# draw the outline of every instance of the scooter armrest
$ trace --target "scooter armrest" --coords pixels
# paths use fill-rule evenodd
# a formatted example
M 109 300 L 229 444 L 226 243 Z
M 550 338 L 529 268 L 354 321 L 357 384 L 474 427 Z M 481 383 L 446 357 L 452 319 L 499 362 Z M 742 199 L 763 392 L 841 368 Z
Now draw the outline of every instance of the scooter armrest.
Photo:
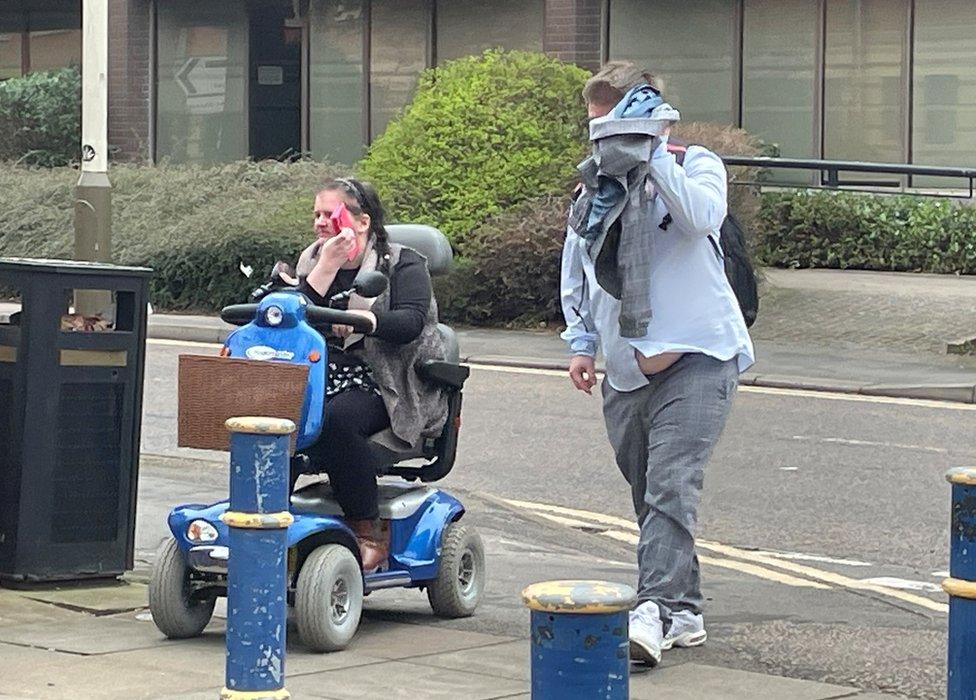
M 470 374 L 470 368 L 464 365 L 432 360 L 425 363 L 418 369 L 418 373 L 424 380 L 459 390 L 463 388 L 464 383 Z

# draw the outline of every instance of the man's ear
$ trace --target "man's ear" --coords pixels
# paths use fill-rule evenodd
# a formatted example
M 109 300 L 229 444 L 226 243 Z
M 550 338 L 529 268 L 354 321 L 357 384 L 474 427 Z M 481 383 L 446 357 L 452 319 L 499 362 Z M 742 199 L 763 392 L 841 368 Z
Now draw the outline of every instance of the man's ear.
M 369 231 L 371 223 L 371 219 L 370 215 L 364 212 L 360 217 L 360 222 L 363 227 L 362 231 Z

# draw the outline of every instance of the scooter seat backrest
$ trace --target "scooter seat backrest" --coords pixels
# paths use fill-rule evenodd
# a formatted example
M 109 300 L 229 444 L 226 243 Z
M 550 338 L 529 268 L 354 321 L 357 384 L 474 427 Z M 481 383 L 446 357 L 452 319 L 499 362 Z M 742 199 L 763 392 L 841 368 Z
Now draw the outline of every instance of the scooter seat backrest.
M 435 228 L 430 226 L 418 224 L 392 224 L 386 226 L 391 242 L 409 247 L 415 250 L 426 257 L 430 274 L 434 276 L 446 274 L 450 271 L 453 263 L 453 251 L 445 235 Z

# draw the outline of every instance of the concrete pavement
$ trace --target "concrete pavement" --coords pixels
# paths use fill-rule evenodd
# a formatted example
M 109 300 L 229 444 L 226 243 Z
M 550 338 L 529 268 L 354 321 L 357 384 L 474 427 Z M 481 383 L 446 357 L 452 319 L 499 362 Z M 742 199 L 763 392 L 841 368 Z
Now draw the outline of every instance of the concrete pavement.
M 367 599 L 363 623 L 349 650 L 332 654 L 315 654 L 305 650 L 293 625 L 289 625 L 286 686 L 295 698 L 527 698 L 529 689 L 528 615 L 517 594 L 528 581 L 577 576 L 627 581 L 633 577 L 633 565 L 615 559 L 616 553 L 603 547 L 603 557 L 581 552 L 573 538 L 585 539 L 589 535 L 568 533 L 469 494 L 462 495 L 487 543 L 491 568 L 485 603 L 472 620 L 443 621 L 433 617 L 421 593 L 407 590 L 380 591 Z M 202 638 L 169 642 L 156 630 L 146 609 L 146 587 L 155 543 L 166 535 L 160 500 L 172 503 L 213 492 L 226 481 L 226 467 L 215 463 L 194 464 L 143 455 L 137 534 L 137 569 L 120 584 L 37 588 L 25 591 L 0 589 L 0 698 L 84 698 L 92 700 L 123 698 L 212 699 L 223 684 L 226 607 L 221 606 Z M 862 692 L 853 687 L 747 671 L 729 666 L 719 626 L 716 640 L 699 649 L 667 652 L 663 665 L 652 672 L 633 671 L 630 696 L 636 700 L 661 697 L 757 700 L 789 698 L 804 700 L 895 697 Z M 738 573 L 714 573 L 708 587 L 723 588 Z

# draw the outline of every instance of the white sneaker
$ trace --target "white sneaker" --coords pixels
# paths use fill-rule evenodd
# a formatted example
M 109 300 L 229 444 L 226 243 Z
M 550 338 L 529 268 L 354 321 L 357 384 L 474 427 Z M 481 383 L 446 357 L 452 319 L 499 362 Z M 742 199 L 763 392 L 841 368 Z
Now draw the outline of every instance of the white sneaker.
M 663 639 L 663 629 L 658 606 L 653 602 L 645 602 L 629 613 L 629 651 L 631 659 L 651 667 L 655 666 L 660 662 Z
M 702 615 L 693 613 L 687 610 L 682 610 L 672 614 L 671 626 L 661 645 L 661 650 L 667 650 L 676 647 L 686 648 L 699 646 L 705 644 L 707 637 L 707 633 L 704 627 Z

